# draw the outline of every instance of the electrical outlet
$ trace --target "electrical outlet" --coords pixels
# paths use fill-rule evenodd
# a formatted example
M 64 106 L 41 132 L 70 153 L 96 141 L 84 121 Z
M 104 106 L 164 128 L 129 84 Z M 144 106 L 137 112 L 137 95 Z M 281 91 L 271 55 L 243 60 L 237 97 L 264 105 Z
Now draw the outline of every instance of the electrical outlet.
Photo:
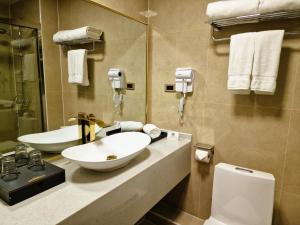
M 135 83 L 127 83 L 126 85 L 126 89 L 129 90 L 135 90 Z
M 165 92 L 175 92 L 175 85 L 171 84 L 165 84 Z

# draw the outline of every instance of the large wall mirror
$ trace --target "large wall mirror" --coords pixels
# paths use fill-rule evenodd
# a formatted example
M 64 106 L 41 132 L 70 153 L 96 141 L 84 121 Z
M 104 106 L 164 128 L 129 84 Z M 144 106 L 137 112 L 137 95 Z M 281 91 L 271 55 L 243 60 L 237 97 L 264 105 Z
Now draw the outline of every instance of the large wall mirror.
M 59 3 L 59 18 L 60 30 L 67 30 L 88 25 L 103 30 L 103 42 L 97 44 L 95 50 L 88 53 L 88 63 L 90 83 L 89 87 L 76 86 L 68 84 L 68 73 L 67 58 L 65 52 L 61 51 L 62 83 L 65 121 L 66 121 L 69 114 L 81 111 L 94 112 L 97 117 L 101 118 L 106 122 L 110 123 L 116 120 L 135 120 L 144 122 L 145 118 L 146 90 L 146 26 L 142 24 L 103 8 L 98 5 L 81 0 L 61 0 Z M 134 90 L 123 90 L 123 103 L 122 107 L 115 107 L 113 99 L 114 94 L 111 82 L 108 78 L 108 71 L 112 68 L 118 68 L 124 71 L 125 83 L 130 83 L 134 84 Z M 76 48 L 86 47 L 88 50 L 92 46 L 78 46 L 77 44 Z
M 0 71 L 0 154 L 14 149 L 19 136 L 26 134 L 35 133 L 58 129 L 62 126 L 71 125 L 68 121 L 69 117 L 80 112 L 92 113 L 109 124 L 118 121 L 131 120 L 145 122 L 146 118 L 146 92 L 147 70 L 147 29 L 146 25 L 115 12 L 98 4 L 83 0 L 49 0 L 45 1 L 31 0 L 0 0 L 0 52 L 1 56 Z M 102 42 L 96 43 L 94 50 L 88 53 L 88 74 L 90 85 L 86 87 L 68 83 L 68 64 L 67 51 L 71 49 L 90 49 L 94 47 L 89 44 L 68 46 L 64 46 L 53 43 L 53 34 L 60 30 L 74 29 L 85 26 L 90 26 L 103 30 Z M 121 107 L 115 107 L 113 99 L 115 94 L 108 76 L 108 71 L 112 68 L 120 68 L 125 74 L 125 87 L 122 91 L 123 103 Z
M 0 64 L 0 153 L 14 148 L 18 136 L 30 133 L 41 132 L 44 130 L 42 103 L 42 85 L 40 82 L 42 78 L 42 69 L 39 65 L 39 61 L 40 57 L 39 52 L 39 32 L 40 28 L 39 13 L 39 6 L 38 1 L 10 1 L 0 0 L 0 53 L 1 57 Z

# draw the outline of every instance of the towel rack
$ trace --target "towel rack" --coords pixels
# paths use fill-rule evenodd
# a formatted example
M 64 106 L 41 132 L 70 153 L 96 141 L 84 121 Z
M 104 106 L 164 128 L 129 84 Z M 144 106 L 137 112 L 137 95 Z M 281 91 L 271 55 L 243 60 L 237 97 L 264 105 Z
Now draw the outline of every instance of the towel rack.
M 91 49 L 87 49 L 88 52 L 92 52 L 96 50 L 96 43 L 99 43 L 104 41 L 100 39 L 95 39 L 87 38 L 85 39 L 79 39 L 70 41 L 66 41 L 58 43 L 57 44 L 61 45 L 68 49 L 69 48 L 74 45 L 87 44 L 88 44 L 92 43 L 92 47 Z
M 242 16 L 229 18 L 212 20 L 207 21 L 207 23 L 211 25 L 213 29 L 212 30 L 212 40 L 216 42 L 225 41 L 227 41 L 231 39 L 229 37 L 223 38 L 217 38 L 215 34 L 217 32 L 221 31 L 222 28 L 236 25 L 251 24 L 275 20 L 282 20 L 300 18 L 300 10 L 294 10 L 292 11 L 284 11 L 271 13 L 261 14 L 257 14 Z M 295 31 L 293 32 L 285 32 L 285 35 L 300 35 L 300 31 Z

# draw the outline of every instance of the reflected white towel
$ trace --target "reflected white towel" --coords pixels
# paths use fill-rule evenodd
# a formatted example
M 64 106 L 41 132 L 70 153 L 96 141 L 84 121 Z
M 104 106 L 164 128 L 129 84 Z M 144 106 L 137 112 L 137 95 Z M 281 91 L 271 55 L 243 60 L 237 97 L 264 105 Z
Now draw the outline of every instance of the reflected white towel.
M 250 79 L 252 71 L 254 51 L 255 47 L 254 48 L 255 42 L 255 32 L 249 33 L 244 33 L 231 36 L 230 49 L 229 67 L 228 72 L 228 80 L 227 84 L 228 90 L 232 91 L 235 94 L 250 94 Z
M 11 42 L 11 46 L 15 48 L 22 48 L 29 47 L 34 44 L 35 40 L 35 38 L 34 37 L 30 37 L 32 38 L 20 39 L 12 40 Z
M 57 32 L 53 37 L 53 41 L 56 43 L 66 42 L 71 41 L 85 39 L 89 38 L 94 39 L 100 39 L 101 35 L 102 35 L 102 31 L 98 29 L 89 26 L 85 26 L 85 27 L 78 28 L 73 30 L 65 30 Z
M 220 19 L 234 17 L 249 15 L 256 14 L 258 13 L 259 1 L 260 0 L 225 0 L 223 1 L 219 1 L 211 3 L 208 4 L 206 13 L 209 18 L 210 16 L 210 19 Z
M 23 56 L 22 69 L 23 77 L 23 81 L 34 81 L 36 76 L 38 72 L 38 70 L 37 59 L 36 54 L 26 54 Z
M 252 74 L 253 76 L 251 84 L 251 90 L 255 91 L 256 94 L 274 94 L 276 87 L 276 80 L 277 78 L 281 51 L 284 34 L 284 30 L 275 30 L 271 31 L 265 31 L 257 33 L 255 39 L 255 52 L 254 57 L 253 70 Z
M 295 10 L 300 9 L 300 0 L 260 0 L 259 12 L 262 13 L 269 13 L 279 11 L 291 10 Z
M 122 132 L 135 131 L 141 131 L 143 128 L 143 123 L 134 121 L 123 121 L 119 123 L 121 124 L 120 125 Z
M 87 63 L 87 50 L 83 49 L 77 49 L 79 50 L 74 50 L 68 51 L 68 72 L 69 76 L 68 81 L 70 83 L 83 85 L 81 86 L 89 86 L 88 74 Z
M 161 133 L 161 129 L 160 129 L 156 126 L 152 124 L 147 124 L 143 127 L 143 131 L 147 134 L 153 139 L 159 137 Z

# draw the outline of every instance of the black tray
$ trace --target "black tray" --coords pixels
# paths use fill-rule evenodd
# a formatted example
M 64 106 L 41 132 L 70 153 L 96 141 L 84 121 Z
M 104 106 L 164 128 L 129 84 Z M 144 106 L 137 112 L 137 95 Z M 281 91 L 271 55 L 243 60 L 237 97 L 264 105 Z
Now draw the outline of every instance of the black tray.
M 164 138 L 166 138 L 168 134 L 166 133 L 168 132 L 162 131 L 159 137 L 152 139 L 151 138 L 151 142 L 150 144 L 154 143 Z M 106 135 L 109 136 L 115 134 L 123 132 L 121 130 L 121 128 L 117 128 L 117 129 L 106 132 Z M 145 132 L 141 131 L 139 132 L 143 133 Z
M 159 137 L 155 138 L 151 140 L 151 144 L 156 142 L 167 137 L 168 133 L 167 135 L 167 132 L 162 131 Z
M 52 164 L 45 162 L 45 168 L 42 170 L 36 171 L 28 169 L 27 165 L 23 165 L 18 167 L 18 171 L 19 173 L 17 179 L 9 181 L 6 181 L 0 178 L 0 197 L 9 205 L 13 205 L 33 196 L 44 191 L 64 182 L 65 182 L 65 170 Z

